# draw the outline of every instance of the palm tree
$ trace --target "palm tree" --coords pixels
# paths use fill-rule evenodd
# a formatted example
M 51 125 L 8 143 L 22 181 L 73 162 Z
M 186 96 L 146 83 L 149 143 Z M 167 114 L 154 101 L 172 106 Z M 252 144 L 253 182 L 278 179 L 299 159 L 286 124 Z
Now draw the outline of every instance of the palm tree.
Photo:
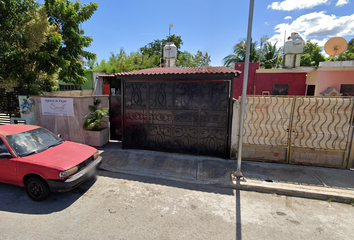
M 282 59 L 281 54 L 282 49 L 280 47 L 279 50 L 276 46 L 277 42 L 273 45 L 269 42 L 266 42 L 263 47 L 262 51 L 261 62 L 261 66 L 263 66 L 267 69 L 276 68 L 280 66 L 281 64 Z
M 224 66 L 230 66 L 230 64 L 238 62 L 245 62 L 246 54 L 246 39 L 241 39 L 239 43 L 238 43 L 234 46 L 233 53 L 228 55 L 224 58 L 223 59 Z M 257 42 L 251 42 L 250 57 L 250 62 L 257 62 L 259 58 L 259 54 L 256 48 L 257 44 Z

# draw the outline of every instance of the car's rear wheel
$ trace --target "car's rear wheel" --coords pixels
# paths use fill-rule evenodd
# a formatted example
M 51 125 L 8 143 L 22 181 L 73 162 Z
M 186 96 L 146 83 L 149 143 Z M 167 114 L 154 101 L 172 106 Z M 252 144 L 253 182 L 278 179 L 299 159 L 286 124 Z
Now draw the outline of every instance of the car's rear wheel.
M 29 197 L 30 198 L 35 201 L 41 201 L 45 199 L 49 196 L 50 192 L 50 190 L 48 186 L 44 180 L 38 177 L 32 177 L 28 179 L 25 184 L 26 192 Z

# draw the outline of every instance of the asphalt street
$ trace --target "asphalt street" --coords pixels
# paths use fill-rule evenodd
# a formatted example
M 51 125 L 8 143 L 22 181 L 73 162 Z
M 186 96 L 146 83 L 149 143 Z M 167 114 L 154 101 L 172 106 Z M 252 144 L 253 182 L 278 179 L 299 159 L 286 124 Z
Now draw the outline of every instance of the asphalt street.
M 148 177 L 100 171 L 98 177 L 88 182 L 71 192 L 52 194 L 45 202 L 33 202 L 27 196 L 23 188 L 0 183 L 0 239 L 160 239 L 354 239 L 352 228 L 354 224 L 354 207 L 348 204 L 269 194 L 236 190 Z

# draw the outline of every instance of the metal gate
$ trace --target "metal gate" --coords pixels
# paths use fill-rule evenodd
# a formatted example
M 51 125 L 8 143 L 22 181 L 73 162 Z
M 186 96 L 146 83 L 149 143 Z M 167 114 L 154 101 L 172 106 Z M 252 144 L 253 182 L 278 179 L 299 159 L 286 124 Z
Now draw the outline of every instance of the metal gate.
M 122 140 L 122 122 L 121 99 L 121 95 L 116 95 L 118 96 L 110 96 L 109 99 L 109 105 L 110 125 L 110 139 L 113 140 Z
M 228 149 L 228 143 L 230 91 L 230 81 L 162 81 L 148 82 L 124 81 L 124 125 L 123 148 L 147 149 L 160 151 L 186 153 L 200 155 L 227 157 Z
M 320 166 L 328 166 L 345 168 L 348 164 L 350 147 L 352 144 L 352 132 L 354 99 L 350 97 L 321 97 L 255 96 L 249 96 L 246 101 L 245 121 L 244 130 L 243 141 L 245 145 L 245 150 L 243 156 L 246 159 L 252 159 L 301 164 L 306 164 Z
M 18 98 L 19 95 L 28 95 L 28 89 L 23 89 L 15 88 L 13 92 L 8 92 L 7 93 L 5 89 L 0 88 L 0 125 L 6 124 L 10 124 L 10 118 L 13 117 L 20 117 L 19 99 Z

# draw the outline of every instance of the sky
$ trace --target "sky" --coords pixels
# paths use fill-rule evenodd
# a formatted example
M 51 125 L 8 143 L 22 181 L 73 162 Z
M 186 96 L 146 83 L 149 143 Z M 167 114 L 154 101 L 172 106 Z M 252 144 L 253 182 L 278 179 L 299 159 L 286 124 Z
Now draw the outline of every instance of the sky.
M 208 53 L 211 57 L 211 66 L 222 66 L 224 57 L 232 53 L 233 46 L 243 38 L 247 38 L 247 34 L 250 0 L 181 0 L 173 1 L 149 0 L 97 0 L 98 9 L 89 20 L 83 23 L 81 27 L 86 30 L 84 36 L 91 36 L 94 40 L 91 46 L 87 50 L 97 54 L 98 61 L 103 59 L 108 60 L 112 52 L 116 54 L 122 47 L 128 53 L 135 51 L 156 39 L 165 39 L 169 33 L 169 23 L 174 23 L 170 33 L 182 37 L 183 43 L 180 50 L 196 54 L 198 50 Z M 305 40 L 310 39 L 322 46 L 332 37 L 342 36 L 348 41 L 354 37 L 354 0 L 255 0 L 252 33 L 252 38 L 259 43 L 262 36 L 266 35 L 272 43 L 277 42 L 278 47 L 283 46 L 285 34 L 289 37 L 291 32 L 298 32 Z M 94 1 L 81 0 L 82 5 Z M 45 0 L 38 0 L 40 4 Z

